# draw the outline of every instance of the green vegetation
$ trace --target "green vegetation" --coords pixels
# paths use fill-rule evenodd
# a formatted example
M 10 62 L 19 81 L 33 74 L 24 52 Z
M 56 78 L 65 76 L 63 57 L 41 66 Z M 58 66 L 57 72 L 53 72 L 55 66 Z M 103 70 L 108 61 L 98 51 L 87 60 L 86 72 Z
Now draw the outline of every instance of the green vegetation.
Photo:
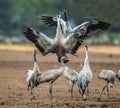
M 71 18 L 75 24 L 76 25 L 82 23 L 83 21 L 95 19 L 101 20 L 109 22 L 112 26 L 112 30 L 109 32 L 104 32 L 106 33 L 104 34 L 100 34 L 104 36 L 106 34 L 107 36 L 108 34 L 110 39 L 111 39 L 115 38 L 120 39 L 120 32 L 119 34 L 120 28 L 120 16 L 119 12 L 120 8 L 120 0 L 103 0 L 105 1 L 99 0 L 18 0 L 0 0 L 0 26 L 1 24 L 0 31 L 0 35 L 15 36 L 22 36 L 21 29 L 23 25 L 27 25 L 35 28 L 38 30 L 40 30 L 46 34 L 51 34 L 51 32 L 49 31 L 56 32 L 49 28 L 47 30 L 46 25 L 45 27 L 40 19 L 40 16 L 44 14 L 56 15 L 58 13 L 56 12 L 62 11 L 65 9 L 67 9 L 68 10 L 69 18 Z
M 100 34 L 99 37 L 100 39 L 105 40 L 110 40 L 111 41 L 115 39 L 120 40 L 120 33 L 116 32 L 104 32 Z

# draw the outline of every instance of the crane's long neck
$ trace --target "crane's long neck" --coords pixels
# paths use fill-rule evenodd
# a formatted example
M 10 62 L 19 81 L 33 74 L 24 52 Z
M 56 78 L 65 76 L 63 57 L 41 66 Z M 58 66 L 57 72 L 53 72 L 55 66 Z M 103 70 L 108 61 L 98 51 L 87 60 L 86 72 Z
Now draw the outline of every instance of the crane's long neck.
M 57 23 L 56 34 L 55 39 L 57 42 L 57 43 L 61 42 L 61 41 L 63 38 L 64 37 L 62 31 L 63 33 L 62 28 L 60 24 L 60 15 L 58 15 L 57 18 Z
M 34 50 L 34 62 L 37 62 L 36 56 L 36 52 Z
M 85 48 L 85 52 L 86 54 L 84 62 L 84 67 L 83 68 L 89 67 L 89 63 L 88 52 L 87 48 Z
M 60 60 L 62 68 L 63 67 L 65 67 L 65 64 L 63 60 L 62 61 L 62 57 Z
M 33 56 L 34 54 L 34 68 L 33 71 L 37 66 L 37 61 L 36 56 L 36 52 L 35 50 Z
M 33 71 L 36 73 L 41 73 L 41 72 L 38 65 L 36 57 L 37 52 L 35 50 L 34 52 L 34 66 Z

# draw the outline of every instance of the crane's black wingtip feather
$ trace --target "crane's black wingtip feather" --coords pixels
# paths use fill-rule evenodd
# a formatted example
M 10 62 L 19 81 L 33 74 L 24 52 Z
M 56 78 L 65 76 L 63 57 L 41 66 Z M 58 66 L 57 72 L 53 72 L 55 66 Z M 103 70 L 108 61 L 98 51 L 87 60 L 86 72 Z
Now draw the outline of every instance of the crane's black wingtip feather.
M 21 28 L 23 33 L 26 33 L 28 29 L 28 27 L 24 25 L 23 24 L 22 28 Z
M 99 21 L 101 28 L 103 28 L 103 30 L 109 30 L 111 28 L 111 24 L 107 22 L 101 21 Z
M 22 33 L 24 34 L 29 34 L 27 33 L 32 32 L 32 29 L 31 28 L 27 26 L 23 26 L 22 29 Z M 25 36 L 26 36 L 27 35 L 25 35 Z
M 25 26 L 22 27 L 22 32 L 26 38 L 34 43 L 38 40 L 35 40 L 39 37 L 38 36 L 39 33 L 33 29 L 29 27 Z
M 53 20 L 53 17 L 51 16 L 41 16 L 41 20 L 45 21 L 52 20 Z
M 45 25 L 48 25 L 48 27 L 55 26 L 57 25 L 57 22 L 53 20 L 53 16 L 41 16 L 41 19 Z

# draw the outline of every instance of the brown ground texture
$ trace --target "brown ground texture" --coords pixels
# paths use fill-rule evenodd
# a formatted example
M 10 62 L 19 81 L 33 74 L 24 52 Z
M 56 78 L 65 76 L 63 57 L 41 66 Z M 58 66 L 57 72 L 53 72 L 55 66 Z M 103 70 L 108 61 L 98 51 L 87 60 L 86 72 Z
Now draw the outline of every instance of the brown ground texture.
M 33 54 L 32 50 L 28 51 L 22 51 L 4 50 L 0 50 L 0 108 L 109 108 L 107 107 L 114 108 L 119 108 L 120 106 L 120 83 L 117 79 L 113 88 L 110 88 L 110 104 L 107 97 L 106 89 L 101 97 L 101 101 L 98 102 L 97 99 L 104 85 L 106 84 L 105 81 L 101 80 L 97 78 L 99 73 L 102 69 L 110 69 L 116 72 L 117 73 L 120 68 L 120 48 L 116 49 L 116 50 L 108 48 L 106 47 L 102 53 L 102 50 L 98 48 L 97 47 L 95 52 L 91 49 L 95 49 L 91 47 L 89 49 L 89 60 L 91 68 L 93 72 L 93 77 L 92 81 L 90 85 L 90 93 L 88 98 L 87 101 L 82 101 L 81 95 L 79 93 L 77 88 L 77 84 L 75 84 L 73 94 L 73 100 L 70 99 L 70 95 L 68 91 L 69 85 L 69 83 L 67 79 L 66 79 L 62 76 L 60 77 L 54 82 L 53 87 L 53 98 L 51 101 L 49 98 L 49 83 L 43 83 L 39 85 L 39 86 L 35 88 L 35 92 L 36 100 L 31 100 L 30 94 L 28 93 L 26 83 L 26 73 L 27 69 L 32 69 L 33 67 Z M 56 55 L 50 54 L 43 57 L 39 52 L 37 56 L 37 57 L 40 69 L 43 72 L 47 70 L 60 67 L 60 65 L 57 61 Z M 81 69 L 84 62 L 84 58 L 85 54 L 83 49 L 85 48 L 81 47 L 81 49 L 78 53 L 79 58 L 71 55 L 67 55 L 71 61 L 65 65 L 69 66 L 68 67 L 73 69 L 79 72 Z

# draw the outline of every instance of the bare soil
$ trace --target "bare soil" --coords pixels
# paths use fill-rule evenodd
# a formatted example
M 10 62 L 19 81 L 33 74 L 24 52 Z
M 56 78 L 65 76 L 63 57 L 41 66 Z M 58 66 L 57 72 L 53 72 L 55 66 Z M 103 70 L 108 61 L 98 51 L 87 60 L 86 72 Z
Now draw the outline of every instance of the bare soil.
M 49 98 L 49 83 L 45 83 L 41 84 L 36 88 L 35 87 L 35 92 L 36 100 L 31 100 L 30 94 L 28 93 L 26 83 L 26 73 L 27 69 L 32 69 L 33 65 L 33 52 L 31 51 L 20 51 L 4 50 L 0 50 L 0 108 L 109 108 L 107 107 L 114 108 L 119 108 L 120 106 L 120 83 L 117 79 L 113 88 L 110 88 L 110 104 L 107 97 L 106 89 L 102 96 L 101 101 L 98 102 L 97 99 L 104 85 L 106 84 L 105 81 L 101 80 L 97 78 L 99 73 L 102 69 L 110 69 L 116 72 L 117 73 L 120 68 L 120 53 L 111 53 L 115 51 L 113 50 L 110 51 L 112 52 L 104 53 L 101 51 L 93 52 L 89 50 L 89 60 L 91 68 L 93 72 L 93 79 L 90 85 L 90 93 L 88 97 L 87 101 L 82 101 L 81 96 L 78 91 L 76 84 L 75 83 L 73 94 L 73 100 L 70 99 L 70 95 L 68 91 L 69 86 L 69 82 L 64 77 L 60 77 L 54 82 L 53 87 L 53 98 L 51 101 Z M 56 55 L 50 54 L 46 56 L 42 56 L 39 52 L 37 58 L 39 63 L 40 69 L 43 72 L 47 70 L 60 67 L 60 65 L 57 61 Z M 85 54 L 83 50 L 82 51 L 78 53 L 79 58 L 71 55 L 67 55 L 71 61 L 65 65 L 69 66 L 68 67 L 73 69 L 79 72 L 81 69 L 84 62 L 84 58 Z

